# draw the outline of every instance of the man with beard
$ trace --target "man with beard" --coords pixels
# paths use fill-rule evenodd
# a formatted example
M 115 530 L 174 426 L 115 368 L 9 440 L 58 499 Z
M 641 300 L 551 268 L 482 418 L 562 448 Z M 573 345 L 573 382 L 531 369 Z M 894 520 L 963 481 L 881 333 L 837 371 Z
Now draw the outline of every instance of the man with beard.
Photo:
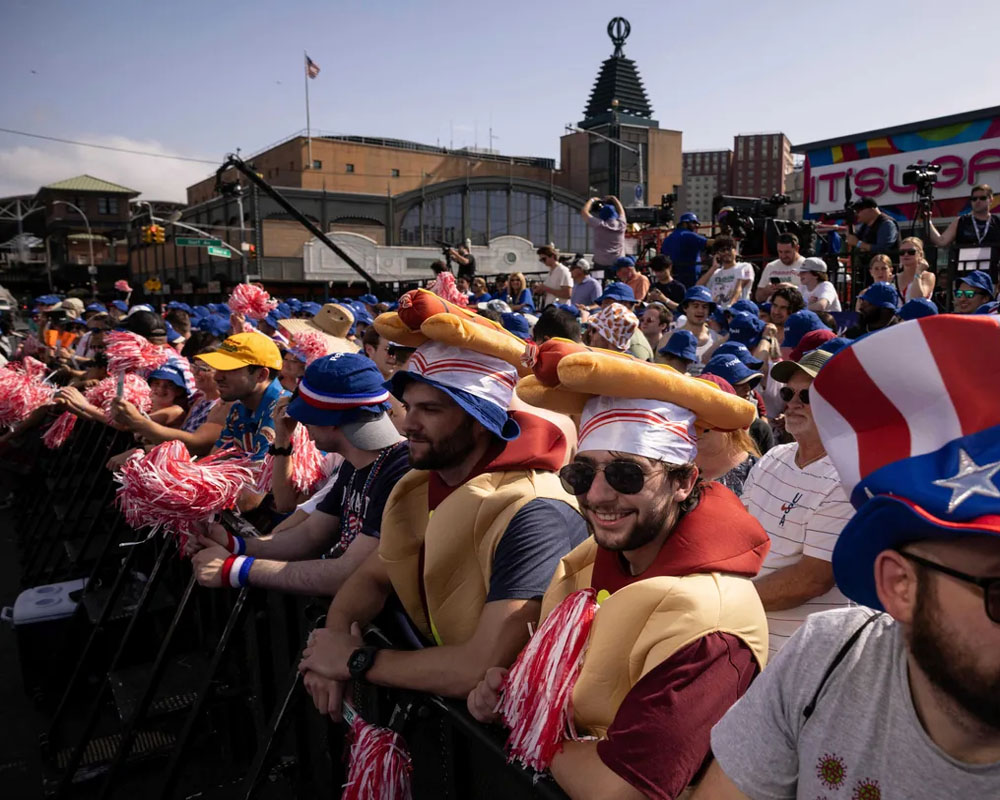
M 900 304 L 898 292 L 892 284 L 886 283 L 874 283 L 862 292 L 859 296 L 856 306 L 859 317 L 858 322 L 844 333 L 845 338 L 856 339 L 867 334 L 884 328 L 892 324 L 897 310 Z
M 516 370 L 500 358 L 430 340 L 421 345 L 403 368 L 385 384 L 407 407 L 403 431 L 409 442 L 410 471 L 395 487 L 383 514 L 379 549 L 348 579 L 329 607 L 325 629 L 318 631 L 305 651 L 301 667 L 317 709 L 339 719 L 345 682 L 363 677 L 373 684 L 464 698 L 493 664 L 509 665 L 528 638 L 528 626 L 537 624 L 541 597 L 560 558 L 586 537 L 586 525 L 554 472 L 563 463 L 567 440 L 555 424 L 527 412 L 508 412 L 516 380 Z M 356 626 L 368 624 L 379 612 L 391 593 L 395 593 L 424 649 L 409 651 L 364 647 Z
M 595 352 L 586 357 L 585 385 L 616 385 L 619 397 L 592 396 L 583 407 L 578 453 L 559 475 L 578 500 L 593 537 L 562 559 L 543 602 L 543 615 L 551 613 L 537 633 L 548 670 L 563 668 L 558 649 L 550 655 L 544 643 L 576 636 L 587 637 L 568 707 L 555 706 L 544 677 L 538 702 L 571 716 L 574 736 L 564 740 L 548 766 L 561 788 L 572 798 L 676 798 L 700 770 L 709 752 L 709 728 L 746 688 L 766 661 L 766 622 L 751 581 L 768 549 L 766 534 L 725 486 L 698 481 L 695 424 L 735 428 L 750 423 L 753 405 L 713 386 L 653 365 L 634 363 L 622 366 L 620 358 Z M 470 712 L 482 722 L 496 721 L 502 694 L 526 691 L 522 672 L 491 669 L 467 701 Z M 574 620 L 565 631 L 566 609 L 577 603 L 580 590 L 592 590 L 597 606 L 589 631 Z M 582 391 L 560 367 L 563 388 Z M 548 343 L 539 349 L 538 365 L 549 360 Z
M 780 286 L 789 286 L 797 288 L 800 286 L 799 273 L 800 268 L 805 259 L 799 252 L 799 238 L 793 233 L 781 233 L 776 240 L 778 259 L 770 262 L 763 269 L 755 295 L 755 299 L 759 303 L 768 301 Z
M 1000 327 L 995 319 L 940 315 L 901 324 L 851 345 L 832 359 L 814 383 L 811 394 L 817 425 L 857 512 L 840 536 L 833 554 L 834 575 L 845 595 L 862 606 L 813 615 L 711 733 L 716 760 L 695 796 L 701 800 L 731 800 L 830 797 L 927 799 L 997 797 L 1000 784 L 1000 415 L 1000 406 L 992 400 L 1000 389 Z

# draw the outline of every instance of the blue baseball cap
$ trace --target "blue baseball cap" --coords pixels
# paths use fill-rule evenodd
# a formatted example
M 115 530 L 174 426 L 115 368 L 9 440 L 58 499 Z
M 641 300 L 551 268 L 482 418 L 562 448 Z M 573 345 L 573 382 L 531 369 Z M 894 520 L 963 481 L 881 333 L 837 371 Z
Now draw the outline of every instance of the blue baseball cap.
M 729 323 L 729 341 L 739 343 L 747 348 L 754 348 L 760 343 L 765 326 L 764 321 L 754 314 L 746 312 L 736 312 L 732 317 Z
M 741 298 L 736 301 L 731 305 L 729 310 L 734 313 L 739 312 L 743 312 L 751 314 L 756 317 L 760 312 L 760 308 L 752 300 Z
M 217 338 L 224 338 L 228 336 L 231 326 L 229 317 L 219 314 L 212 313 L 205 316 L 198 320 L 197 325 L 198 330 L 210 333 Z
M 709 304 L 710 308 L 710 313 L 714 312 L 716 304 L 714 302 L 711 294 L 705 286 L 699 285 L 688 288 L 681 303 L 678 306 L 682 312 L 687 303 L 691 301 L 703 302 Z
M 938 306 L 932 301 L 926 298 L 916 298 L 906 302 L 897 312 L 897 316 L 904 321 L 908 321 L 924 317 L 939 314 Z
M 770 314 L 772 303 L 770 302 L 765 302 L 760 304 L 759 308 L 760 312 Z
M 313 316 L 319 313 L 322 307 L 319 303 L 314 302 L 301 303 L 300 310 Z
M 636 262 L 634 258 L 630 256 L 621 256 L 615 260 L 614 264 L 614 268 L 616 269 L 624 267 L 634 267 Z
M 695 213 L 691 212 L 684 212 L 680 217 L 678 221 L 679 223 L 683 223 L 692 222 L 697 224 L 701 224 L 699 220 Z
M 193 316 L 199 318 L 207 316 L 210 312 L 208 308 L 204 305 L 195 305 L 192 310 L 193 312 Z
M 598 303 L 600 304 L 607 300 L 612 300 L 616 302 L 624 302 L 633 304 L 637 302 L 634 292 L 628 284 L 621 282 L 616 282 L 609 285 L 598 299 Z
M 853 340 L 843 337 L 835 337 L 822 344 L 816 349 L 833 354 L 840 352 L 844 348 L 853 344 Z
M 302 303 L 296 298 L 290 298 L 286 301 L 289 308 L 292 313 L 297 313 L 301 309 Z
M 737 357 L 748 367 L 755 370 L 760 369 L 763 365 L 763 361 L 754 357 L 748 348 L 743 344 L 733 340 L 731 335 L 730 340 L 718 347 L 713 355 L 732 355 Z
M 715 375 L 725 380 L 733 386 L 741 384 L 751 384 L 751 388 L 759 384 L 763 377 L 761 373 L 751 370 L 737 355 L 715 353 L 705 366 L 702 374 L 708 374 Z
M 173 327 L 169 321 L 164 320 L 164 324 L 166 328 L 166 336 L 168 344 L 173 344 L 179 341 L 184 341 L 184 337 L 179 334 Z
M 618 218 L 618 214 L 616 208 L 609 204 L 603 204 L 599 210 L 598 215 L 602 220 L 607 221 Z
M 787 319 L 784 328 L 784 339 L 781 347 L 795 348 L 804 334 L 814 330 L 822 330 L 827 328 L 814 311 L 804 309 L 790 315 Z
M 360 296 L 359 301 L 367 305 L 375 305 L 379 302 L 377 297 L 371 293 Z
M 566 303 L 552 303 L 551 306 L 567 312 L 578 318 L 580 317 L 580 309 L 572 304 Z
M 677 330 L 671 334 L 666 343 L 659 351 L 660 354 L 667 355 L 671 355 L 692 362 L 697 361 L 697 339 L 690 331 L 684 330 Z
M 522 339 L 528 339 L 531 334 L 530 326 L 527 319 L 522 314 L 514 312 L 510 312 L 501 314 L 501 324 L 507 331 Z
M 169 361 L 148 375 L 147 382 L 156 379 L 163 379 L 175 384 L 184 390 L 187 397 L 190 397 L 192 393 L 192 386 L 190 386 L 183 371 L 178 364 Z
M 980 270 L 975 270 L 961 275 L 958 279 L 959 284 L 964 283 L 973 289 L 979 290 L 988 294 L 992 297 L 994 293 L 994 285 L 988 273 Z
M 223 303 L 210 303 L 209 306 L 210 310 L 214 313 L 223 314 L 227 315 L 231 313 L 231 310 L 227 304 Z
M 52 306 L 57 305 L 62 301 L 56 294 L 47 294 L 35 298 L 35 303 L 40 306 Z
M 874 306 L 881 308 L 888 308 L 894 310 L 899 307 L 899 296 L 897 290 L 892 284 L 885 282 L 876 282 L 862 292 L 859 297 Z
M 178 301 L 171 301 L 167 303 L 166 308 L 172 310 L 180 310 L 185 312 L 192 316 L 194 310 L 188 304 Z
M 113 300 L 110 305 L 123 313 L 127 313 L 129 309 L 128 305 L 122 300 Z
M 99 303 L 90 303 L 85 308 L 85 312 L 91 312 L 104 313 L 108 310 L 103 304 Z
M 718 324 L 722 333 L 728 333 L 729 329 L 729 318 L 727 315 L 727 309 L 717 306 L 710 314 L 711 319 Z

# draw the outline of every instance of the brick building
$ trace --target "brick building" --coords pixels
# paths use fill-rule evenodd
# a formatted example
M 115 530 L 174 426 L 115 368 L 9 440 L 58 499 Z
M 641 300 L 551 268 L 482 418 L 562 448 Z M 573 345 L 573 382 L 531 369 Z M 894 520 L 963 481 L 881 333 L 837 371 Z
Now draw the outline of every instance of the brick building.
M 683 191 L 678 200 L 680 212 L 692 211 L 703 222 L 711 221 L 712 214 L 712 200 L 718 194 L 731 194 L 731 178 L 733 150 L 712 150 L 710 151 L 695 151 L 683 153 Z
M 783 133 L 760 133 L 734 136 L 734 141 L 731 192 L 736 196 L 762 197 L 786 192 L 786 176 L 793 170 L 793 160 L 790 141 Z

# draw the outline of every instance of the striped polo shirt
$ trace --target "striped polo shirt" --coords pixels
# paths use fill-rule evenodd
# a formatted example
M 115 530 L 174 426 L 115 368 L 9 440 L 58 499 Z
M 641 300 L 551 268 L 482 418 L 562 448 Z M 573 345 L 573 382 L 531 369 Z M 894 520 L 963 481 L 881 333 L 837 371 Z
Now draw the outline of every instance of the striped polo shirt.
M 761 524 L 770 536 L 771 548 L 757 578 L 797 563 L 804 555 L 830 562 L 840 532 L 855 512 L 842 489 L 839 476 L 828 455 L 801 468 L 794 463 L 798 445 L 794 443 L 774 446 L 754 466 L 745 482 L 741 499 L 748 510 Z M 829 591 L 796 608 L 767 612 L 770 656 L 774 655 L 803 622 L 808 614 L 849 605 L 849 600 L 835 587 Z

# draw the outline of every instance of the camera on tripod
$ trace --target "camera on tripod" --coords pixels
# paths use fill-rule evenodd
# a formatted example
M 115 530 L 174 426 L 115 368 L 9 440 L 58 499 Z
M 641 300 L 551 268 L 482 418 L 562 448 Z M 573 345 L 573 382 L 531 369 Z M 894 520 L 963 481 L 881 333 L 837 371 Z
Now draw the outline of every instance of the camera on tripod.
M 918 207 L 920 211 L 930 211 L 933 203 L 933 186 L 938 181 L 941 165 L 934 163 L 908 165 L 902 176 L 901 181 L 903 185 L 916 187 Z

